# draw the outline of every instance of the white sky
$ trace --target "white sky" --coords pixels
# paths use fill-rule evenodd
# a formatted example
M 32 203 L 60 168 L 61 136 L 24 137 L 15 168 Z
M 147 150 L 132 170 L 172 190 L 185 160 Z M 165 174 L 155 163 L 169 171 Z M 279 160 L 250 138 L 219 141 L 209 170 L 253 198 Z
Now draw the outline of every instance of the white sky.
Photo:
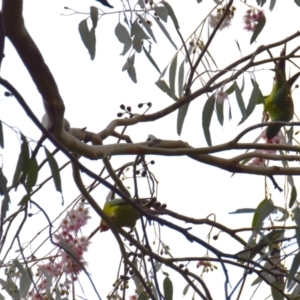
M 119 55 L 123 48 L 114 35 L 114 29 L 118 20 L 118 14 L 104 16 L 97 25 L 97 51 L 95 60 L 91 61 L 78 33 L 78 23 L 86 16 L 81 14 L 68 17 L 60 15 L 69 11 L 62 8 L 66 6 L 81 12 L 88 12 L 91 5 L 103 8 L 104 12 L 112 12 L 94 1 L 65 0 L 61 1 L 56 0 L 48 1 L 33 0 L 24 2 L 24 17 L 27 28 L 41 51 L 57 82 L 66 107 L 66 117 L 73 127 L 87 127 L 89 131 L 99 132 L 118 114 L 120 104 L 130 105 L 137 112 L 137 104 L 141 102 L 152 102 L 151 114 L 171 104 L 173 100 L 159 90 L 154 84 L 159 75 L 143 54 L 136 55 L 135 65 L 139 84 L 132 83 L 127 74 L 120 71 L 127 58 Z M 231 174 L 196 162 L 184 157 L 149 157 L 157 162 L 151 169 L 159 181 L 158 192 L 158 201 L 167 204 L 169 209 L 197 218 L 204 218 L 214 212 L 218 221 L 229 227 L 251 226 L 252 215 L 229 215 L 228 213 L 244 207 L 256 207 L 264 197 L 264 177 L 248 175 L 236 175 L 231 178 Z M 243 31 L 242 16 L 247 8 L 236 1 L 237 12 L 231 27 L 218 33 L 209 50 L 221 68 L 241 57 L 234 40 L 238 40 L 244 55 L 248 54 L 262 44 L 266 44 L 280 40 L 295 32 L 299 23 L 299 8 L 291 1 L 278 1 L 272 14 L 268 10 L 268 6 L 263 7 L 267 17 L 267 24 L 256 43 L 249 45 L 251 35 Z M 145 141 L 149 133 L 161 139 L 176 140 L 180 139 L 194 146 L 207 146 L 203 136 L 201 117 L 206 97 L 201 97 L 191 104 L 181 137 L 176 134 L 176 112 L 156 122 L 128 128 L 127 132 L 134 142 Z M 102 298 L 106 297 L 114 280 L 119 260 L 119 250 L 113 236 L 110 232 L 95 235 L 86 258 L 89 263 L 89 271 Z M 44 113 L 41 98 L 11 44 L 7 41 L 1 76 L 11 82 L 23 96 L 40 119 Z M 53 183 L 46 184 L 42 191 L 32 198 L 47 211 L 52 219 L 79 194 L 72 181 L 70 166 L 62 174 L 65 206 L 61 207 L 61 196 L 53 190 Z M 211 124 L 212 140 L 214 144 L 222 143 L 232 138 L 243 129 L 261 121 L 262 107 L 257 107 L 253 115 L 241 126 L 237 127 L 241 117 L 233 94 L 230 99 L 233 112 L 233 119 L 230 123 L 225 116 L 225 125 L 221 129 L 215 114 Z M 184 1 L 169 1 L 177 15 L 183 37 L 187 38 L 214 5 L 212 0 L 198 4 L 194 0 L 183 6 Z M 38 139 L 40 134 L 13 98 L 1 97 L 0 119 L 21 130 L 25 135 Z M 179 235 L 162 228 L 162 240 L 169 245 L 173 256 L 205 255 L 205 250 L 194 244 L 190 244 Z M 19 152 L 18 138 L 11 131 L 5 128 L 4 173 L 10 181 Z M 175 53 L 175 49 L 155 26 L 153 30 L 159 44 L 152 44 L 152 55 L 162 71 Z M 40 213 L 28 220 L 22 242 L 26 243 L 36 234 L 37 226 L 40 231 L 47 223 Z M 261 89 L 265 94 L 270 91 L 273 75 L 268 70 L 255 73 Z M 211 242 L 213 246 L 221 247 L 223 251 L 240 251 L 225 234 L 221 234 L 219 240 Z M 183 289 L 186 284 L 174 274 L 170 273 L 175 286 L 174 299 L 181 299 Z M 272 183 L 268 181 L 269 186 L 275 205 L 284 207 L 284 194 L 273 189 Z M 87 299 L 97 299 L 86 277 L 82 274 L 81 278 Z M 205 276 L 206 281 L 214 284 L 217 280 L 223 280 L 223 274 L 219 266 L 219 270 Z M 102 205 L 108 192 L 104 187 L 94 190 L 93 195 Z M 176 44 L 180 47 L 180 42 L 169 19 L 167 27 Z M 93 214 L 93 219 L 84 233 L 87 234 L 99 224 L 99 218 Z M 192 230 L 203 238 L 208 234 L 209 228 L 198 227 Z M 18 191 L 12 198 L 12 206 L 19 202 L 24 193 L 20 187 Z M 130 158 L 112 158 L 113 167 L 118 167 Z M 218 289 L 211 291 L 215 299 L 223 296 L 223 282 Z M 246 86 L 244 98 L 249 100 L 250 90 L 249 76 L 245 75 Z M 86 162 L 96 173 L 102 167 L 101 162 Z M 259 130 L 244 137 L 244 141 L 252 142 L 259 133 Z M 295 90 L 293 95 L 297 113 L 299 92 Z M 256 297 L 265 297 L 270 293 L 268 288 L 261 291 Z M 241 276 L 241 271 L 235 269 L 231 275 L 237 279 Z M 242 295 L 242 299 L 250 299 L 252 290 Z M 111 0 L 111 4 L 118 8 L 119 1 Z M 61 165 L 66 159 L 59 155 L 58 161 Z M 40 182 L 47 177 L 48 173 L 39 177 Z M 188 268 L 195 271 L 195 264 L 191 263 Z M 249 284 L 256 278 L 252 276 L 245 284 Z M 272 54 L 279 55 L 281 49 L 279 48 Z M 283 178 L 276 178 L 281 187 Z M 115 139 L 110 139 L 104 143 L 113 143 Z M 292 74 L 296 70 L 289 64 Z M 254 6 L 257 1 L 247 1 Z M 208 40 L 205 32 L 203 40 Z M 231 285 L 235 285 L 236 281 L 232 280 Z M 87 178 L 86 184 L 92 182 Z M 223 154 L 229 157 L 234 154 Z M 31 249 L 35 249 L 37 242 Z M 271 65 L 264 68 L 270 69 Z

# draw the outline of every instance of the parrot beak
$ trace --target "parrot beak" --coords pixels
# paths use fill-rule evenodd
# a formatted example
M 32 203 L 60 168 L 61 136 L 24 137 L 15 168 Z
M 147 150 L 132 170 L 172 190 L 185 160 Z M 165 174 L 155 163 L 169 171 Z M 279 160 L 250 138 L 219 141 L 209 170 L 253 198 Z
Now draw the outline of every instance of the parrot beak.
M 100 232 L 108 231 L 109 229 L 109 228 L 106 223 L 105 223 L 101 221 L 100 226 L 99 225 Z

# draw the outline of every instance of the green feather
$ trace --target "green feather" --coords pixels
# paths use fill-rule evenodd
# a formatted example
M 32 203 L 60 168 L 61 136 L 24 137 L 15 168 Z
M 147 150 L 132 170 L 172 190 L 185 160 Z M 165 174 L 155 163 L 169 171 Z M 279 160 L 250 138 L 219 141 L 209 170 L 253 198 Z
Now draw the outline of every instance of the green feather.
M 291 94 L 291 90 L 292 86 L 299 76 L 300 72 L 299 72 L 294 75 L 288 80 L 286 80 L 285 69 L 285 61 L 284 59 L 277 62 L 275 69 L 276 78 L 273 87 L 272 91 L 269 96 L 265 97 L 264 108 L 270 117 L 271 121 L 282 121 L 289 122 L 293 117 L 294 111 L 294 107 L 293 100 Z M 269 140 L 278 134 L 282 126 L 281 125 L 273 124 L 274 125 L 269 125 L 266 131 L 266 135 Z M 281 53 L 283 57 L 287 54 L 285 52 L 286 48 L 285 45 Z
M 137 220 L 141 217 L 138 211 L 131 205 L 126 202 L 122 199 L 113 199 L 113 200 L 106 202 L 103 209 L 104 213 L 110 217 L 114 224 L 120 227 L 125 227 L 134 228 Z M 102 220 L 101 219 L 100 227 L 100 231 L 105 231 L 109 229 L 106 223 Z

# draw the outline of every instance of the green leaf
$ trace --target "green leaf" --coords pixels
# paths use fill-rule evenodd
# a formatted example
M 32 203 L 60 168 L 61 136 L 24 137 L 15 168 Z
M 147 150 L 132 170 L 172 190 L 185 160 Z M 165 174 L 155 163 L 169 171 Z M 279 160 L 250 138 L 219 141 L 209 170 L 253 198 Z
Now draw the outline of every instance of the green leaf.
M 274 205 L 272 200 L 270 199 L 264 199 L 258 206 L 255 213 L 253 217 L 252 226 L 257 231 L 259 231 L 261 228 L 263 224 L 263 222 L 276 208 Z
M 242 115 L 242 119 L 246 118 L 247 114 L 246 110 L 242 96 L 241 91 L 238 86 L 236 82 L 234 82 L 234 86 L 237 102 L 240 109 Z
M 26 205 L 28 202 L 30 198 L 30 194 L 29 193 L 25 195 L 24 195 L 18 205 L 21 206 Z
M 175 96 L 175 81 L 177 66 L 177 55 L 176 55 L 173 60 L 170 66 L 169 73 L 169 84 L 172 98 L 176 97 Z
M 269 9 L 271 12 L 274 8 L 276 3 L 276 0 L 271 0 L 270 3 Z
M 165 300 L 172 300 L 173 298 L 173 286 L 172 282 L 168 276 L 166 276 L 163 282 L 163 287 Z
M 148 300 L 149 298 L 144 294 L 140 294 L 138 298 L 138 300 Z
M 154 7 L 153 9 L 158 17 L 164 21 L 165 22 L 167 22 L 168 14 L 168 9 L 165 7 L 159 6 Z
M 291 192 L 289 204 L 289 208 L 292 208 L 294 204 L 296 199 L 297 199 L 297 190 L 295 186 L 293 186 Z
M 31 158 L 29 161 L 28 168 L 28 172 L 26 184 L 28 191 L 31 191 L 33 186 L 36 184 L 38 176 L 38 164 L 36 158 Z
M 93 60 L 95 57 L 96 47 L 96 43 L 95 28 L 94 27 L 89 31 L 87 23 L 87 19 L 83 20 L 79 23 L 79 32 L 82 40 L 90 55 L 91 60 Z
M 149 39 L 149 37 L 144 31 L 138 23 L 137 18 L 132 25 L 131 30 L 131 37 L 136 35 L 137 36 L 141 39 Z
M 2 289 L 3 289 L 8 293 L 11 298 L 9 299 L 17 300 L 21 300 L 21 296 L 17 286 L 16 285 L 12 280 L 11 278 L 7 277 L 7 281 L 4 280 L 0 278 L 0 284 L 2 285 Z
M 187 284 L 184 289 L 183 292 L 184 297 L 187 293 L 190 287 L 190 284 Z
M 144 27 L 155 43 L 157 43 L 155 37 L 151 28 L 144 18 L 141 15 L 137 14 L 138 17 L 140 21 Z
M 62 190 L 60 174 L 59 168 L 57 163 L 53 155 L 49 152 L 47 148 L 45 146 L 45 152 L 48 162 L 53 178 L 56 189 L 56 190 L 62 194 Z
M 180 29 L 179 24 L 177 20 L 176 16 L 172 8 L 169 3 L 168 3 L 165 1 L 160 2 L 167 8 L 168 12 L 168 14 L 171 18 L 174 24 L 177 29 Z
M 253 84 L 253 88 L 248 104 L 246 111 L 246 115 L 242 118 L 238 125 L 242 124 L 251 114 L 256 106 L 258 100 L 261 93 L 261 92 L 258 85 L 254 80 L 252 83 Z
M 171 91 L 169 87 L 164 80 L 160 79 L 156 82 L 155 83 L 163 92 L 167 93 L 167 95 L 171 97 L 173 100 L 177 101 L 178 99 L 175 95 L 174 99 L 171 94 Z
M 164 34 L 170 42 L 174 47 L 177 51 L 177 47 L 173 41 L 170 35 L 160 20 L 154 17 L 154 19 Z
M 232 94 L 235 90 L 235 85 L 233 84 L 225 91 L 227 95 L 228 95 Z
M 144 9 L 145 9 L 145 5 L 144 0 L 138 0 L 138 6 L 139 4 L 141 8 Z
M 235 39 L 236 44 L 241 55 L 242 55 L 241 49 L 238 41 L 236 40 Z
M 133 49 L 134 49 L 139 53 L 141 53 L 142 50 L 143 40 L 142 40 L 136 36 L 134 36 L 133 43 Z
M 292 263 L 289 274 L 288 275 L 286 288 L 288 289 L 294 278 L 294 276 L 295 276 L 300 264 L 300 252 L 298 252 L 295 256 Z
M 29 157 L 29 150 L 28 143 L 25 136 L 22 133 L 21 136 L 21 141 L 22 141 L 21 145 L 21 149 L 18 160 L 15 172 L 13 178 L 13 184 L 12 182 L 13 187 L 17 187 L 20 178 L 22 173 L 23 173 L 24 179 L 28 171 Z
M 129 76 L 134 83 L 137 83 L 137 81 L 135 69 L 134 64 L 135 54 L 132 55 L 132 56 L 127 59 L 127 61 L 123 67 L 122 70 L 123 71 L 127 70 Z
M 2 168 L 0 168 L 0 195 L 4 195 L 7 194 L 7 181 L 8 183 L 7 179 L 4 174 Z
M 232 212 L 230 212 L 230 214 L 234 214 L 245 213 L 255 213 L 256 209 L 250 208 L 244 208 L 242 209 L 237 209 L 236 211 Z
M 152 64 L 161 75 L 161 72 L 159 68 L 154 60 L 150 54 L 143 45 L 143 49 L 146 56 Z
M 3 148 L 4 148 L 4 141 L 3 128 L 2 121 L 0 121 L 0 147 Z
M 123 53 L 122 51 L 121 55 L 125 55 L 131 47 L 133 43 L 131 39 L 130 35 L 126 27 L 120 23 L 118 23 L 115 29 L 115 34 L 118 39 L 120 43 L 124 44 Z
M 178 96 L 181 97 L 183 96 L 184 88 L 183 89 L 184 85 L 184 66 L 185 62 L 183 60 L 179 68 L 178 79 Z
M 224 101 L 221 102 L 216 104 L 216 111 L 218 120 L 221 126 L 223 126 L 224 118 Z
M 185 104 L 178 109 L 177 124 L 177 133 L 180 137 L 182 130 L 183 124 L 188 110 L 190 103 L 191 102 L 189 102 Z
M 250 44 L 252 44 L 256 39 L 261 32 L 264 27 L 266 22 L 266 18 L 265 17 L 261 17 L 258 21 L 257 25 L 256 26 L 250 41 Z
M 94 6 L 91 6 L 90 9 L 90 15 L 92 22 L 93 28 L 96 28 L 97 27 L 98 19 L 98 8 Z
M 13 262 L 13 263 L 19 271 L 21 275 L 20 282 L 20 291 L 21 297 L 23 297 L 25 298 L 28 294 L 32 281 L 31 279 L 32 277 L 33 276 L 31 271 L 29 269 L 30 273 L 29 273 L 27 269 L 25 269 L 19 261 L 15 259 Z
M 9 209 L 10 199 L 10 197 L 8 193 L 6 195 L 5 193 L 3 200 L 2 198 L 1 209 L 1 221 L 3 221 L 4 220 Z
M 213 94 L 211 97 L 209 97 L 204 106 L 202 114 L 202 125 L 206 141 L 209 146 L 212 146 L 211 138 L 209 129 L 212 116 L 215 104 L 215 98 Z

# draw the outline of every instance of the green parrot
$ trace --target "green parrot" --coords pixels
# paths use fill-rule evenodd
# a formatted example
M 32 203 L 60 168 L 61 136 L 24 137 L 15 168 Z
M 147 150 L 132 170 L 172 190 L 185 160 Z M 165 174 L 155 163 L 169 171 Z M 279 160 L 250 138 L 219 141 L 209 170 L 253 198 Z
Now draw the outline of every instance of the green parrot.
M 268 114 L 272 122 L 273 121 L 282 121 L 289 122 L 293 118 L 294 110 L 294 106 L 291 93 L 291 88 L 294 83 L 300 75 L 300 72 L 297 73 L 287 80 L 286 81 L 285 66 L 285 60 L 281 60 L 276 63 L 275 70 L 275 80 L 272 91 L 268 96 L 264 97 L 264 109 Z M 268 125 L 266 132 L 267 139 L 270 140 L 278 134 L 282 125 Z M 281 52 L 281 56 L 286 56 L 286 45 Z
M 115 225 L 122 227 L 128 227 L 132 230 L 135 226 L 136 222 L 140 217 L 140 215 L 138 211 L 131 205 L 126 202 L 122 199 L 121 198 L 117 198 L 106 202 L 103 208 L 104 213 L 109 216 Z M 100 232 L 109 230 L 109 228 L 107 224 L 101 219 L 100 226 Z

